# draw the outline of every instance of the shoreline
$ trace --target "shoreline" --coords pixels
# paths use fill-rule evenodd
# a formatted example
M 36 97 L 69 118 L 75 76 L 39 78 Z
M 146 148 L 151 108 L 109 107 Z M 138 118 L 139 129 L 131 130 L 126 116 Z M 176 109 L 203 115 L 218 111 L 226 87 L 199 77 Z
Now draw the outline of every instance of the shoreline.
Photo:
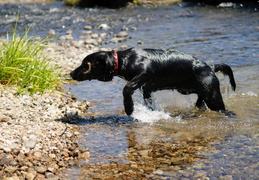
M 67 122 L 75 117 L 74 115 L 78 114 L 84 117 L 90 105 L 89 102 L 78 100 L 67 92 L 56 92 L 48 91 L 42 94 L 37 93 L 32 95 L 26 94 L 16 95 L 16 87 L 7 87 L 0 85 L 0 149 L 0 180 L 33 179 L 64 179 L 66 174 L 65 170 L 74 166 L 80 166 L 79 161 L 89 159 L 90 154 L 87 148 L 80 146 L 77 141 L 82 135 L 80 133 L 80 126 L 62 122 Z M 60 38 L 62 42 L 58 43 L 54 42 L 50 42 L 44 50 L 50 59 L 50 64 L 59 67 L 62 72 L 69 72 L 80 63 L 85 56 L 96 51 L 100 51 L 100 44 L 96 41 L 101 39 L 101 35 L 89 33 L 83 40 L 74 41 L 72 37 L 72 32 Z M 62 83 L 64 86 L 67 81 Z M 90 40 L 90 44 L 86 42 Z M 68 75 L 64 74 L 64 78 Z

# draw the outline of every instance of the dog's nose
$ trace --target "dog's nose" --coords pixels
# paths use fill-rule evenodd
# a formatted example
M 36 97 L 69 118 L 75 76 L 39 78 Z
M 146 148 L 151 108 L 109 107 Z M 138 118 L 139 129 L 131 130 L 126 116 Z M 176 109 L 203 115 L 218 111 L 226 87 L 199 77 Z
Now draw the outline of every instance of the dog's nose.
M 74 71 L 72 71 L 71 73 L 70 71 L 70 75 L 73 79 L 74 73 Z

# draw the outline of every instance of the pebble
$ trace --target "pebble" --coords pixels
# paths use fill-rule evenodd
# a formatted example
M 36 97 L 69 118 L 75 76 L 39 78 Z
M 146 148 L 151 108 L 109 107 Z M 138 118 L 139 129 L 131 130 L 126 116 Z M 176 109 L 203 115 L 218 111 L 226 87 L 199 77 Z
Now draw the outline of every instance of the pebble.
M 92 26 L 87 25 L 83 28 L 86 30 L 91 30 L 92 28 Z
M 26 148 L 30 148 L 31 149 L 35 147 L 37 140 L 37 136 L 35 135 L 30 135 L 29 138 L 25 137 L 24 138 L 24 142 L 23 146 Z
M 126 41 L 126 38 L 122 37 L 115 37 L 111 39 L 110 42 L 111 43 L 117 43 Z
M 50 172 L 46 172 L 45 175 L 47 179 L 51 179 L 55 177 L 55 175 L 54 174 Z
M 4 152 L 9 153 L 11 152 L 11 148 L 9 147 L 3 147 Z
M 109 30 L 110 28 L 110 26 L 106 24 L 100 24 L 98 27 L 99 29 L 104 30 Z
M 122 31 L 120 32 L 115 36 L 118 37 L 127 37 L 128 35 L 128 33 L 126 31 Z
M 136 44 L 144 44 L 144 42 L 140 40 L 136 42 L 138 43 Z
M 9 161 L 9 159 L 5 156 L 3 156 L 0 161 L 0 166 L 4 166 L 3 165 L 8 163 Z
M 66 34 L 70 35 L 74 32 L 70 29 L 66 31 Z
M 165 172 L 159 169 L 155 171 L 154 170 L 153 174 L 157 174 L 161 175 Z
M 99 43 L 98 42 L 96 39 L 86 39 L 85 42 L 86 44 L 95 45 L 93 46 L 98 46 Z
M 48 33 L 49 36 L 53 36 L 57 34 L 56 33 L 55 30 L 51 29 L 50 29 Z
M 19 180 L 21 179 L 17 176 L 13 176 L 11 177 L 7 177 L 2 180 Z
M 84 101 L 77 101 L 75 104 L 75 99 L 68 97 L 64 97 L 64 95 L 49 91 L 42 94 L 35 94 L 31 96 L 27 94 L 17 95 L 15 93 L 15 87 L 5 87 L 4 89 L 0 89 L 0 111 L 1 117 L 7 118 L 5 122 L 1 122 L 0 131 L 0 167 L 1 171 L 0 173 L 1 179 L 18 179 L 15 174 L 19 174 L 19 177 L 23 179 L 33 180 L 37 177 L 41 179 L 48 178 L 58 177 L 64 168 L 70 167 L 73 165 L 73 161 L 78 161 L 80 153 L 83 159 L 87 159 L 90 155 L 89 151 L 83 147 L 78 148 L 77 141 L 77 137 L 81 135 L 76 129 L 77 127 L 69 124 L 65 124 L 56 120 L 65 117 L 66 112 L 71 112 L 71 116 L 68 118 L 74 118 L 74 114 L 82 113 L 89 107 L 89 103 Z M 65 152 L 66 156 L 60 155 Z M 19 105 L 23 102 L 23 106 Z M 9 107 L 8 109 L 1 107 Z
M 44 167 L 42 166 L 40 166 L 38 167 L 37 165 L 35 168 L 36 172 L 43 174 L 48 170 Z
M 10 161 L 9 164 L 10 166 L 14 166 L 18 165 L 18 162 L 14 160 Z

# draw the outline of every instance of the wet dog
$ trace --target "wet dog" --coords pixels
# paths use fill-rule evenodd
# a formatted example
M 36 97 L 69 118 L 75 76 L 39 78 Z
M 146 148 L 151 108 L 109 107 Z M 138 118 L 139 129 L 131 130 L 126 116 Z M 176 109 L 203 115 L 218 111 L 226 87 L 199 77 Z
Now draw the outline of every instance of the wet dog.
M 197 93 L 198 97 L 196 104 L 197 108 L 205 108 L 205 103 L 210 110 L 221 112 L 226 112 L 225 107 L 220 90 L 219 80 L 214 73 L 219 71 L 228 76 L 233 90 L 235 90 L 236 86 L 232 70 L 227 64 L 219 64 L 209 65 L 202 61 L 192 56 L 185 53 L 173 50 L 148 49 L 131 48 L 123 51 L 102 51 L 91 54 L 85 57 L 81 65 L 73 71 L 70 74 L 73 79 L 79 81 L 90 80 L 94 79 L 102 81 L 111 81 L 114 76 L 118 76 L 128 81 L 123 90 L 124 104 L 125 111 L 127 115 L 131 115 L 134 109 L 132 95 L 137 88 L 142 89 L 144 101 L 148 107 L 152 108 L 152 102 L 151 93 L 159 90 L 174 89 L 183 94 Z

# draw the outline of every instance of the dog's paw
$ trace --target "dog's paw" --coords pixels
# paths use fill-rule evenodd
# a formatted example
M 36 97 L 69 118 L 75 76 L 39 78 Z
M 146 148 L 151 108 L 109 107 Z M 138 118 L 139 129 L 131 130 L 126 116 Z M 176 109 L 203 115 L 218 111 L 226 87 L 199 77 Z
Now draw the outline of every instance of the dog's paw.
M 223 110 L 225 111 L 218 111 L 228 117 L 236 117 L 237 115 L 235 112 L 231 111 Z

